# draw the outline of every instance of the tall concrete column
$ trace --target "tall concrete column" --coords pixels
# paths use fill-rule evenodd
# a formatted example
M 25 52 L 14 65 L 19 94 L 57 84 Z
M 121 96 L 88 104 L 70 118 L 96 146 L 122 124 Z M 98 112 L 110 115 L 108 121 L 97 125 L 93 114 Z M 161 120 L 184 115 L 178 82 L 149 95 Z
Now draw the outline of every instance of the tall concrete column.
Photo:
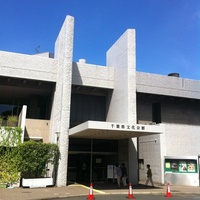
M 110 106 L 108 109 L 107 121 L 125 123 L 136 124 L 137 115 L 136 110 L 136 52 L 135 29 L 128 29 L 116 42 L 107 52 L 107 66 L 115 67 L 115 79 L 114 90 L 110 102 Z M 138 179 L 138 175 L 137 170 L 138 170 L 137 147 L 137 138 L 133 138 L 129 140 L 129 152 L 128 159 L 129 167 L 128 165 L 129 175 L 129 179 L 133 184 L 137 184 Z
M 57 175 L 57 180 L 56 184 L 58 187 L 67 185 L 67 169 L 69 136 L 70 116 L 71 92 L 72 70 L 73 43 L 74 29 L 74 18 L 70 16 L 67 16 L 64 22 L 57 39 L 55 45 L 55 58 L 58 61 L 57 78 L 56 86 L 51 117 L 52 126 L 51 127 L 51 142 L 57 142 L 56 138 L 58 134 L 59 136 L 58 142 L 60 153 L 59 163 Z
M 108 110 L 107 121 L 126 123 L 136 123 L 136 58 L 135 53 L 136 55 L 135 48 L 135 29 L 128 29 L 115 43 L 107 52 L 107 66 L 115 68 L 114 83 L 114 89 L 109 109 Z

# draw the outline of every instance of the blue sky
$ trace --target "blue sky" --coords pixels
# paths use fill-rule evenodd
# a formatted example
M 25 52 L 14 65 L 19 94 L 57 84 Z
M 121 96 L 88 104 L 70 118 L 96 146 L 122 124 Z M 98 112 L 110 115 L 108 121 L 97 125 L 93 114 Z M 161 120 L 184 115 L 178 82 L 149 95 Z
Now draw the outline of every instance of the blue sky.
M 137 71 L 166 75 L 175 72 L 180 73 L 180 77 L 200 80 L 200 0 L 33 0 L 1 0 L 0 9 L 0 50 L 28 54 L 35 54 L 37 46 L 40 52 L 54 52 L 54 44 L 58 34 L 66 15 L 72 15 L 75 19 L 75 25 L 74 48 L 73 61 L 77 61 L 82 58 L 86 59 L 87 63 L 102 65 L 106 65 L 106 52 L 114 43 L 127 29 L 132 28 L 136 29 L 136 41 Z

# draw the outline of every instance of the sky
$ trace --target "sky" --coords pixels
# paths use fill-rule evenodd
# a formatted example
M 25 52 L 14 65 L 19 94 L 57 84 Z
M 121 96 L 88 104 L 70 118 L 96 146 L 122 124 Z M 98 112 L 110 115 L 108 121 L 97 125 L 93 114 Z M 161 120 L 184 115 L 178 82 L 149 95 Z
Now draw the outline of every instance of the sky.
M 200 80 L 200 0 L 31 0 L 0 0 L 0 51 L 6 51 L 34 55 L 38 52 L 49 52 L 54 53 L 54 45 L 59 32 L 64 21 L 67 15 L 73 16 L 75 21 L 74 32 L 74 44 L 73 61 L 77 63 L 79 59 L 86 59 L 87 63 L 106 66 L 106 52 L 127 29 L 136 29 L 136 63 L 137 71 L 165 75 L 172 73 L 179 73 L 181 78 L 195 79 Z

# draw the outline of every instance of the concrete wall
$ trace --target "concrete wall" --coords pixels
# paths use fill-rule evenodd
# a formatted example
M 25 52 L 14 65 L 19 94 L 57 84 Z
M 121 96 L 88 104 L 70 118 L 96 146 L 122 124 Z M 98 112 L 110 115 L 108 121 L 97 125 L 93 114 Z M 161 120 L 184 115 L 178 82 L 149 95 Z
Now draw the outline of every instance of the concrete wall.
M 114 87 L 114 69 L 113 67 L 109 67 L 96 65 L 91 65 L 91 64 L 76 62 L 78 63 L 73 63 L 72 82 L 73 85 L 80 85 L 98 87 L 110 89 L 113 89 Z
M 200 128 L 200 125 L 194 125 L 174 124 L 166 124 L 166 132 L 165 136 L 166 142 L 166 156 L 198 156 L 200 153 L 200 136 L 199 132 Z
M 200 81 L 187 79 L 183 79 L 178 77 L 167 76 L 152 74 L 147 73 L 137 72 L 137 92 L 147 93 L 154 94 L 166 95 L 170 96 L 183 97 L 189 98 L 200 99 L 200 89 L 199 91 L 200 85 Z
M 25 130 L 26 121 L 27 107 L 26 105 L 23 105 L 22 109 L 18 117 L 18 126 L 21 127 L 22 131 L 22 135 L 21 140 L 22 144 L 24 142 L 24 138 Z
M 59 144 L 60 156 L 58 169 L 57 180 L 57 186 L 65 186 L 67 182 L 67 169 L 68 153 L 69 135 L 68 137 L 69 131 L 70 112 L 71 94 L 72 72 L 72 65 L 73 47 L 74 25 L 74 18 L 70 16 L 67 16 L 60 31 L 57 39 L 55 45 L 55 57 L 58 61 L 58 67 L 56 84 L 56 88 L 54 96 L 51 118 L 52 125 L 51 128 L 50 142 L 55 142 L 57 137 L 56 132 L 59 132 Z
M 40 80 L 54 82 L 56 81 L 56 74 L 58 66 L 58 61 L 54 59 L 42 57 L 34 55 L 27 55 L 15 53 L 6 52 L 0 51 L 0 71 L 2 76 L 15 77 L 23 78 L 25 79 Z
M 153 181 L 156 182 L 160 183 L 164 183 L 164 170 L 163 172 L 164 165 L 163 167 L 164 159 L 164 155 L 166 155 L 166 151 L 164 143 L 165 143 L 165 134 L 160 134 L 162 135 L 154 135 L 142 137 L 139 138 L 139 159 L 144 159 L 144 167 L 143 169 L 139 169 L 139 173 L 140 181 L 145 181 L 147 177 L 146 173 L 147 171 L 146 165 L 150 163 L 151 167 L 153 175 Z
M 162 103 L 162 121 L 165 123 L 180 124 L 191 125 L 189 126 L 196 125 L 200 125 L 200 112 L 199 114 L 200 108 L 200 100 L 196 101 L 185 99 L 186 100 L 180 99 L 182 100 L 177 100 L 166 102 L 167 103 Z
M 162 99 L 158 99 L 161 103 L 161 115 L 162 121 L 165 125 L 165 133 L 160 135 L 156 135 L 141 137 L 139 139 L 139 158 L 144 160 L 145 169 L 140 171 L 140 180 L 146 180 L 146 164 L 150 164 L 154 175 L 153 178 L 155 182 L 164 183 L 164 156 L 198 156 L 200 151 L 199 142 L 200 144 L 200 137 L 199 133 L 200 127 L 200 120 L 199 109 L 200 107 L 198 101 L 191 101 L 187 99 L 182 99 L 174 98 L 170 100 L 164 98 Z M 152 122 L 152 103 L 149 98 L 147 101 L 138 102 L 138 119 L 139 123 Z M 154 142 L 156 138 L 156 143 Z
M 26 119 L 25 132 L 25 140 L 28 135 L 28 138 L 38 138 L 36 137 L 40 138 L 40 137 L 42 138 L 44 143 L 49 143 L 49 139 L 50 125 L 50 121 L 48 120 L 40 120 L 30 119 Z
M 137 117 L 136 110 L 136 47 L 135 34 L 135 30 L 129 29 L 119 38 L 107 52 L 107 66 L 113 67 L 115 72 L 114 77 L 114 90 L 110 99 L 110 105 L 108 109 L 107 121 L 114 122 L 136 123 L 136 115 Z M 128 167 L 129 179 L 133 184 L 137 184 L 138 177 L 137 170 L 138 166 L 137 151 L 137 142 L 136 138 L 132 138 L 134 139 L 129 139 L 128 144 L 128 163 L 129 163 Z M 119 161 L 123 155 L 123 152 L 127 150 L 122 148 L 119 154 Z
M 199 114 L 200 108 L 200 101 L 190 101 L 186 100 L 188 101 L 176 101 L 162 104 L 162 120 L 165 125 L 166 152 L 166 156 L 195 156 L 199 155 L 200 150 L 200 146 L 198 145 L 200 142 L 200 136 L 199 132 L 200 128 L 200 112 Z
M 135 30 L 130 29 L 125 32 L 107 52 L 107 66 L 114 67 L 115 72 L 114 77 L 114 89 L 113 94 L 111 99 L 111 103 L 108 112 L 107 121 L 131 123 L 135 123 L 136 121 L 136 79 L 135 75 L 136 65 L 136 61 L 135 54 L 136 56 Z

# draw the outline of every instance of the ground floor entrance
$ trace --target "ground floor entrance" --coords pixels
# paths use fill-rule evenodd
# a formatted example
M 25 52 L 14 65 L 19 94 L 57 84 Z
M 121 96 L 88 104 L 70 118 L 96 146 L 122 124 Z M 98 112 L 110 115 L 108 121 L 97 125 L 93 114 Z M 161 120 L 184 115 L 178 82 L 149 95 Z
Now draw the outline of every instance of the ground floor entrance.
M 89 182 L 93 181 L 103 182 L 108 181 L 107 174 L 107 169 L 108 165 L 115 165 L 115 164 L 118 160 L 118 140 L 103 140 L 83 139 L 70 139 L 69 145 L 68 164 L 68 182 Z

